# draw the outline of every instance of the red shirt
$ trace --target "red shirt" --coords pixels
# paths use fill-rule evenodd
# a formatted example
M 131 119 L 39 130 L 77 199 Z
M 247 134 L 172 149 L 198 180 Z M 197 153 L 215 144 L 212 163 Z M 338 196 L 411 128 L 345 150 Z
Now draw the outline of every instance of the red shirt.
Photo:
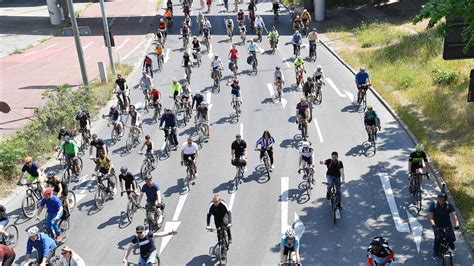
M 14 253 L 13 247 L 12 249 L 11 247 L 1 244 L 0 245 L 0 257 L 3 257 L 4 258 L 12 256 Z
M 159 29 L 166 29 L 166 22 L 164 21 L 160 21 L 159 25 Z
M 229 53 L 230 54 L 230 58 L 237 58 L 238 56 L 238 50 L 236 48 L 232 48 Z
M 150 96 L 154 99 L 156 99 L 160 98 L 161 94 L 160 91 L 156 90 L 157 91 L 153 91 L 153 90 L 149 92 Z

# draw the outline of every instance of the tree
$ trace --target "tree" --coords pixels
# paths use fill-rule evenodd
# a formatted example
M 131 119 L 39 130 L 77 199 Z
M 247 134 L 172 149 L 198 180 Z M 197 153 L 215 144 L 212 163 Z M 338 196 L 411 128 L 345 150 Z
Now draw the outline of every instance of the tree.
M 415 24 L 424 19 L 430 18 L 427 28 L 432 28 L 437 25 L 440 21 L 442 22 L 439 28 L 439 32 L 445 37 L 448 30 L 449 32 L 449 28 L 445 21 L 453 21 L 461 18 L 465 24 L 463 28 L 462 35 L 463 39 L 468 43 L 464 48 L 464 52 L 467 52 L 470 48 L 474 48 L 474 0 L 429 0 L 422 8 L 419 14 L 414 19 Z

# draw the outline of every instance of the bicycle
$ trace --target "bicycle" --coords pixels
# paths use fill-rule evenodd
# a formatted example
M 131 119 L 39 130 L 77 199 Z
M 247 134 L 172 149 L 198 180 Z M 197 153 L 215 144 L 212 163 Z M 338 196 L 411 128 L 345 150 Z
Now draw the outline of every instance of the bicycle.
M 376 137 L 375 126 L 366 126 L 367 129 L 369 133 L 369 141 L 374 149 L 374 155 L 376 151 Z
M 194 162 L 189 156 L 188 159 L 185 163 L 186 165 L 186 172 L 187 174 L 185 180 L 185 184 L 184 184 L 187 189 L 187 191 L 190 191 L 191 184 L 192 185 L 196 184 L 195 183 L 196 174 L 194 168 Z
M 252 71 L 256 73 L 255 74 L 256 76 L 258 69 L 257 71 L 258 63 L 256 53 L 257 52 L 250 52 L 250 55 L 251 59 L 250 59 L 252 67 Z
M 196 60 L 196 62 L 199 68 L 200 64 L 201 66 L 202 60 L 202 56 L 201 52 L 197 49 L 194 49 L 193 54 L 192 52 L 193 58 L 197 59 Z
M 424 174 L 417 171 L 416 173 L 411 173 L 409 177 L 414 176 L 413 181 L 412 179 L 413 185 L 411 183 L 409 187 L 410 193 L 414 196 L 415 204 L 415 205 L 418 210 L 418 214 L 421 210 L 422 206 L 422 196 L 421 183 L 423 176 L 426 176 L 428 181 L 429 180 L 429 176 L 428 174 Z
M 174 144 L 173 137 L 170 131 L 171 131 L 170 128 L 163 128 L 164 132 L 165 130 L 165 135 L 167 136 L 165 139 L 165 145 L 164 152 L 167 157 L 171 156 L 170 155 L 171 150 L 174 148 Z
M 443 227 L 445 228 L 438 228 L 440 235 L 441 239 L 440 240 L 439 249 L 439 253 L 438 257 L 442 259 L 442 265 L 453 265 L 453 254 L 450 248 L 449 247 L 449 243 L 447 239 L 448 230 L 452 230 L 453 229 L 449 228 Z M 445 258 L 448 257 L 448 259 Z
M 298 68 L 298 70 L 296 72 L 296 83 L 297 87 L 303 84 L 304 84 L 303 77 L 303 73 L 305 72 L 302 68 Z
M 303 168 L 304 179 L 306 180 L 306 184 L 305 186 L 308 197 L 309 200 L 310 198 L 311 192 L 313 188 L 312 187 L 313 183 L 314 185 L 314 170 L 312 165 L 308 163 L 307 162 L 305 168 Z
M 257 32 L 257 40 L 258 42 L 262 42 L 262 30 L 263 30 L 261 26 L 258 26 L 256 30 Z
M 155 265 L 159 266 L 161 265 L 160 260 L 158 252 L 155 257 L 155 262 L 151 264 L 150 265 Z M 137 263 L 127 262 L 127 266 L 139 266 L 141 265 Z M 147 264 L 147 266 L 149 265 L 150 264 Z
M 339 215 L 340 217 L 340 211 L 338 207 L 339 201 L 338 203 L 336 191 L 335 184 L 333 184 L 330 191 L 331 209 L 333 219 L 333 223 L 336 224 L 336 220 Z M 327 186 L 328 184 L 327 182 L 323 182 L 321 183 Z M 343 184 L 342 182 L 341 184 Z
M 90 130 L 89 132 L 84 128 L 79 128 L 78 132 L 81 134 L 81 140 L 79 148 L 79 151 L 83 156 L 89 147 L 90 137 Z
M 284 82 L 280 79 L 279 80 L 275 82 L 275 84 L 277 88 L 277 97 L 279 102 L 283 101 L 282 100 L 282 95 L 283 93 L 282 86 Z
M 237 58 L 230 58 L 230 62 L 229 66 L 230 69 L 233 73 L 234 77 L 238 76 L 237 75 L 237 68 L 238 70 L 237 63 Z
M 298 42 L 298 44 L 296 44 L 294 52 L 295 57 L 298 57 L 300 54 L 301 46 Z
M 13 224 L 9 224 L 4 228 L 5 234 L 0 234 L 0 244 L 7 245 L 5 246 L 10 246 L 11 248 L 15 248 L 17 244 L 18 240 L 18 235 L 19 235 L 17 226 Z
M 358 106 L 359 110 L 362 104 L 362 109 L 364 112 L 367 106 L 367 91 L 371 85 L 366 83 L 367 84 L 359 85 L 361 86 L 359 95 L 357 101 Z
M 130 131 L 127 137 L 126 144 L 126 149 L 129 154 L 133 148 L 137 146 L 136 145 L 140 144 L 140 138 L 142 134 L 143 130 L 141 127 L 141 125 L 137 126 L 132 126 L 130 127 Z
M 162 107 L 161 103 L 158 101 L 156 101 L 152 103 L 152 105 L 154 109 L 154 111 L 153 118 L 152 118 L 155 123 L 157 123 L 159 118 L 161 117 L 161 113 Z
M 301 266 L 301 263 L 298 263 L 292 260 L 292 253 L 296 251 L 289 251 L 287 256 L 287 260 L 284 262 L 280 262 L 279 265 L 282 266 Z
M 23 186 L 27 186 L 27 190 L 26 190 L 24 198 L 22 200 L 22 211 L 24 215 L 28 218 L 33 218 L 36 212 L 36 210 L 38 203 L 42 198 L 42 193 L 38 187 L 40 183 L 41 182 L 36 182 L 34 183 L 25 183 L 27 184 L 18 183 L 18 185 Z
M 173 107 L 173 111 L 177 114 L 177 117 L 181 112 L 183 108 L 183 104 L 182 99 L 180 95 L 177 95 L 175 98 Z
M 233 31 L 231 27 L 227 27 L 227 35 L 229 38 L 230 42 L 232 42 L 233 35 Z
M 191 107 L 190 107 L 188 102 L 186 102 L 184 108 L 184 113 L 183 118 L 184 124 L 185 126 L 190 119 L 191 119 L 192 115 L 192 111 Z
M 60 231 L 61 235 L 61 241 L 55 241 L 57 245 L 66 243 L 67 240 L 69 236 L 70 230 L 70 216 L 66 217 L 64 211 L 61 217 L 58 222 L 58 227 Z M 40 230 L 47 235 L 50 236 L 49 232 L 48 232 L 46 220 L 47 212 L 45 215 L 45 219 L 41 221 L 38 227 L 42 229 Z M 54 231 L 51 227 L 51 229 L 54 234 Z
M 157 71 L 161 71 L 163 67 L 164 63 L 164 59 L 162 54 L 157 54 Z
M 226 226 L 221 226 L 218 228 L 211 228 L 206 230 L 209 232 L 217 232 L 217 236 L 218 242 L 216 247 L 217 249 L 217 253 L 215 249 L 214 251 L 215 253 L 218 257 L 220 265 L 226 265 L 227 263 L 227 253 L 229 249 L 229 244 Z
M 235 111 L 235 115 L 237 118 L 238 119 L 240 117 L 241 113 L 241 108 L 240 104 L 241 105 L 240 101 L 235 100 L 233 101 L 232 102 L 232 106 Z
M 148 113 L 150 102 L 149 91 L 150 93 L 151 88 L 147 87 L 142 84 L 139 84 L 139 89 L 143 92 L 144 96 L 144 108 Z
M 191 66 L 189 65 L 187 66 L 183 66 L 185 69 L 185 73 L 187 82 L 190 83 L 191 73 L 192 73 L 191 68 Z
M 306 119 L 299 119 L 298 125 L 298 129 L 301 133 L 302 138 L 305 142 L 306 141 L 308 136 L 307 131 L 307 123 Z
M 264 154 L 262 158 L 264 165 L 265 169 L 265 173 L 264 173 L 270 180 L 270 172 L 272 171 L 271 168 L 271 164 L 270 159 L 268 154 L 267 149 L 260 149 L 255 149 L 255 150 L 261 152 L 263 150 L 264 152 Z
M 309 59 L 313 61 L 314 62 L 316 61 L 317 57 L 316 46 L 316 42 L 314 41 L 310 41 L 309 44 Z
M 202 42 L 206 48 L 206 50 L 209 54 L 210 47 L 210 44 L 209 37 L 207 36 L 203 36 Z
M 119 121 L 114 123 L 111 133 L 111 136 L 112 144 L 116 144 L 121 138 L 123 136 L 124 130 L 124 125 L 123 121 Z M 109 127 L 111 123 L 109 121 L 108 126 Z
M 219 71 L 214 71 L 212 75 L 213 80 L 214 82 L 213 87 L 213 91 L 217 91 L 218 94 L 220 91 L 220 84 L 221 72 Z
M 240 30 L 240 34 L 242 42 L 243 45 L 246 41 L 246 33 L 244 29 L 242 27 Z
M 133 217 L 136 212 L 140 207 L 138 204 L 138 196 L 136 192 L 132 190 L 128 190 L 121 192 L 121 196 L 123 196 L 125 192 L 126 193 L 128 194 L 128 200 L 126 210 L 126 214 L 127 218 L 130 223 L 133 221 Z M 137 184 L 136 187 L 138 187 Z M 135 183 L 136 185 L 136 180 Z
M 243 165 L 244 164 L 239 162 L 244 162 L 244 161 L 239 159 L 238 161 L 237 159 L 235 160 L 237 171 L 237 173 L 234 179 L 234 186 L 235 192 L 238 188 L 239 184 L 241 184 L 243 180 L 244 176 L 245 166 Z
M 275 55 L 278 40 L 273 36 L 270 39 L 270 45 L 272 50 L 271 51 L 272 56 L 274 53 Z
M 157 160 L 156 155 L 151 152 L 145 154 L 145 158 L 140 168 L 140 175 L 143 180 L 148 174 L 155 169 L 156 169 L 158 162 L 158 158 Z
M 108 195 L 113 197 L 113 190 L 111 189 L 112 185 L 111 183 L 112 183 L 116 186 L 117 184 L 117 178 L 114 173 L 109 174 L 105 174 L 99 173 L 98 175 L 96 174 L 91 175 L 95 177 L 96 177 L 97 189 L 94 196 L 94 200 L 96 208 L 100 210 L 103 208 L 104 204 L 107 199 Z M 107 182 L 107 186 L 104 185 L 102 181 L 103 181 L 104 176 L 108 178 Z M 111 182 L 110 179 L 115 179 Z
M 317 80 L 316 84 L 316 88 L 315 93 L 313 100 L 313 104 L 321 104 L 322 102 L 322 81 L 318 80 Z
M 79 176 L 82 172 L 83 168 L 83 162 L 81 158 L 77 156 L 76 157 L 67 159 L 66 162 L 66 168 L 62 176 L 62 181 L 65 183 L 69 186 L 70 185 L 72 181 L 77 182 L 79 181 Z M 76 172 L 76 163 L 73 161 L 77 162 L 77 167 L 78 165 L 79 170 L 80 171 Z
M 183 49 L 186 50 L 187 50 L 187 49 L 189 42 L 189 38 L 187 35 L 182 37 L 183 41 Z
M 144 209 L 145 209 L 146 213 L 144 221 L 144 224 L 145 230 L 148 230 L 152 232 L 157 232 L 162 226 L 164 222 L 164 211 L 165 205 L 166 204 L 162 203 L 156 206 L 156 208 L 160 208 L 161 210 L 161 214 L 162 220 L 159 224 L 158 221 L 158 215 L 157 215 L 155 207 L 154 208 L 140 207 Z
M 202 149 L 202 144 L 206 138 L 207 138 L 209 133 L 207 131 L 206 122 L 201 119 L 200 120 L 197 124 L 196 123 L 195 129 L 198 135 L 198 138 L 197 143 L 200 149 L 201 147 Z

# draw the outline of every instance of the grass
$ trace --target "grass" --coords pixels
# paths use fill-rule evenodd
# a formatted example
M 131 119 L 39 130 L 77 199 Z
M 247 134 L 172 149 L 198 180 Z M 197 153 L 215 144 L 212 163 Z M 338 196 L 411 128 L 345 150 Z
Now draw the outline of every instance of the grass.
M 375 22 L 350 29 L 344 26 L 327 33 L 329 39 L 334 39 L 340 47 L 347 45 L 351 49 L 343 49 L 338 53 L 356 69 L 363 65 L 367 67 L 371 75 L 374 86 L 396 111 L 417 137 L 427 147 L 429 156 L 446 181 L 465 220 L 464 228 L 470 232 L 474 233 L 474 172 L 474 167 L 472 163 L 474 156 L 474 109 L 472 103 L 467 103 L 467 98 L 470 69 L 474 68 L 474 60 L 466 60 L 444 61 L 441 56 L 442 50 L 442 38 L 433 30 L 417 29 L 415 34 L 409 24 L 396 26 L 386 23 Z

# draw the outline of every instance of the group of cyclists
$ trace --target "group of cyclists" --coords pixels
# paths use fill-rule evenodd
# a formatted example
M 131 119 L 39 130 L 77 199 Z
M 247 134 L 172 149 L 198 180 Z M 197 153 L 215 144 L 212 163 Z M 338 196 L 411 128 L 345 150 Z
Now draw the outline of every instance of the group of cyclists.
M 25 178 L 28 183 L 35 183 L 42 196 L 36 214 L 37 220 L 44 207 L 48 210 L 45 222 L 48 234 L 40 232 L 38 226 L 33 226 L 27 230 L 29 236 L 25 261 L 29 260 L 33 247 L 37 250 L 37 262 L 43 266 L 54 256 L 56 248 L 61 244 L 61 232 L 58 227 L 58 222 L 67 212 L 69 205 L 68 197 L 69 183 L 57 178 L 57 173 L 51 171 L 43 173 L 38 163 L 27 157 L 24 162 L 18 184 Z M 75 173 L 80 173 L 78 160 L 79 146 L 74 138 L 76 131 L 81 133 L 83 139 L 87 137 L 89 146 L 89 156 L 96 164 L 97 182 L 105 182 L 115 196 L 118 184 L 113 183 L 114 167 L 106 143 L 96 134 L 92 134 L 90 116 L 86 110 L 78 110 L 76 116 L 76 125 L 72 132 L 63 127 L 58 134 L 58 159 L 64 157 L 65 162 L 71 166 Z M 302 123 L 306 127 L 313 117 L 312 105 L 316 87 L 326 85 L 323 68 L 320 64 L 304 81 L 303 74 L 307 72 L 300 52 L 303 36 L 308 38 L 310 48 L 309 57 L 316 53 L 316 45 L 319 40 L 315 29 L 310 29 L 311 15 L 306 9 L 298 16 L 290 6 L 292 13 L 292 26 L 295 31 L 292 37 L 294 59 L 293 63 L 298 87 L 302 87 L 303 95 L 296 106 L 297 124 Z M 190 87 L 190 69 L 193 63 L 187 51 L 183 53 L 182 65 L 189 70 L 185 83 L 180 83 L 176 78 L 172 79 L 169 95 L 180 108 L 194 110 L 194 123 L 203 123 L 210 138 L 209 113 L 209 105 L 198 89 L 193 93 Z M 130 103 L 130 90 L 124 77 L 118 73 L 114 91 L 118 103 L 110 108 L 109 121 L 118 131 L 120 137 L 124 135 L 125 127 L 130 119 L 130 131 L 136 131 L 137 135 L 142 135 L 141 116 L 136 106 Z M 120 167 L 119 182 L 122 193 L 126 192 L 129 197 L 132 192 L 139 196 L 137 202 L 139 207 L 144 196 L 146 200 L 146 207 L 155 211 L 159 223 L 163 221 L 162 211 L 164 207 L 160 187 L 150 174 L 144 176 L 145 183 L 141 188 L 136 186 L 135 179 L 126 166 Z M 209 51 L 212 26 L 208 18 L 200 11 L 197 17 L 199 32 L 203 39 L 191 35 L 190 1 L 184 0 L 182 4 L 185 17 L 181 30 L 183 41 L 191 39 L 192 57 L 197 60 L 196 53 L 201 53 L 201 43 L 206 43 Z M 127 262 L 132 248 L 137 244 L 140 248 L 140 265 L 146 265 L 155 261 L 157 251 L 153 238 L 177 234 L 174 230 L 156 233 L 147 232 L 144 226 L 139 225 L 129 247 L 126 250 L 123 262 Z M 438 195 L 438 202 L 430 206 L 429 217 L 435 231 L 435 243 L 432 256 L 438 255 L 439 235 L 436 229 L 443 227 L 453 228 L 451 220 L 455 221 L 454 229 L 460 226 L 445 193 Z M 343 163 L 338 159 L 338 153 L 334 151 L 329 159 L 319 162 L 327 167 L 326 177 L 328 182 L 326 197 L 329 201 L 331 188 L 335 186 L 338 206 L 341 210 L 341 185 L 345 180 Z M 210 217 L 214 216 L 215 228 L 225 227 L 229 242 L 232 243 L 231 226 L 231 210 L 219 195 L 215 195 L 210 203 L 207 218 L 207 229 L 210 229 Z M 394 252 L 383 237 L 373 237 L 367 250 L 368 265 L 390 265 L 394 257 Z M 157 108 L 163 94 L 153 85 L 153 59 L 146 56 L 143 63 L 143 72 L 139 84 L 151 106 Z M 168 27 L 173 26 L 173 3 L 168 0 L 164 18 L 159 21 L 155 35 L 157 39 L 156 52 L 158 65 L 164 65 L 164 53 Z M 291 261 L 299 264 L 301 260 L 299 252 L 300 241 L 293 228 L 289 228 L 280 241 L 281 263 Z M 171 144 L 176 151 L 178 147 L 177 129 L 178 123 L 176 111 L 166 106 L 159 120 L 159 127 L 164 130 L 166 140 L 171 133 Z M 423 145 L 418 144 L 409 158 L 409 188 L 411 192 L 415 171 L 425 172 L 429 165 Z M 236 46 L 232 45 L 227 57 L 235 70 L 234 75 L 227 84 L 231 87 L 232 104 L 241 103 L 241 91 L 237 75 L 239 54 Z M 180 148 L 180 161 L 183 166 L 190 160 L 197 178 L 199 151 L 198 146 L 190 136 Z M 235 166 L 247 166 L 247 144 L 238 133 L 231 145 L 231 164 Z M 274 148 L 275 140 L 267 129 L 255 143 L 255 150 L 260 152 L 260 161 L 267 153 L 273 170 L 274 166 Z M 368 105 L 364 117 L 364 125 L 370 141 L 377 136 L 377 132 L 380 128 L 380 120 L 372 105 Z M 314 171 L 314 149 L 309 141 L 303 141 L 299 150 L 299 174 L 307 165 Z M 263 19 L 255 13 L 256 3 L 251 1 L 247 17 L 251 28 L 258 36 L 265 27 Z M 83 260 L 71 248 L 64 246 L 61 252 L 62 265 L 84 265 Z M 370 89 L 370 80 L 368 72 L 362 66 L 355 76 L 358 99 L 362 91 Z M 11 265 L 15 256 L 14 251 L 0 243 L 0 265 Z M 210 63 L 212 76 L 222 77 L 223 65 L 219 56 L 215 55 Z M 139 153 L 149 155 L 155 152 L 155 144 L 147 134 Z M 277 88 L 286 82 L 280 66 L 276 66 L 273 75 L 273 82 Z M 246 35 L 245 12 L 241 9 L 237 13 L 236 19 L 240 33 Z M 259 48 L 257 44 L 261 39 L 249 40 L 247 52 L 256 59 Z M 9 221 L 5 207 L 0 205 L 0 235 Z M 277 29 L 273 26 L 267 35 L 271 46 L 277 46 L 279 37 Z M 235 25 L 231 17 L 227 16 L 224 22 L 231 39 Z M 455 233 L 449 233 L 450 248 L 454 249 Z M 273 10 L 278 12 L 279 6 L 278 2 L 274 1 Z M 96 152 L 93 157 L 94 147 Z

